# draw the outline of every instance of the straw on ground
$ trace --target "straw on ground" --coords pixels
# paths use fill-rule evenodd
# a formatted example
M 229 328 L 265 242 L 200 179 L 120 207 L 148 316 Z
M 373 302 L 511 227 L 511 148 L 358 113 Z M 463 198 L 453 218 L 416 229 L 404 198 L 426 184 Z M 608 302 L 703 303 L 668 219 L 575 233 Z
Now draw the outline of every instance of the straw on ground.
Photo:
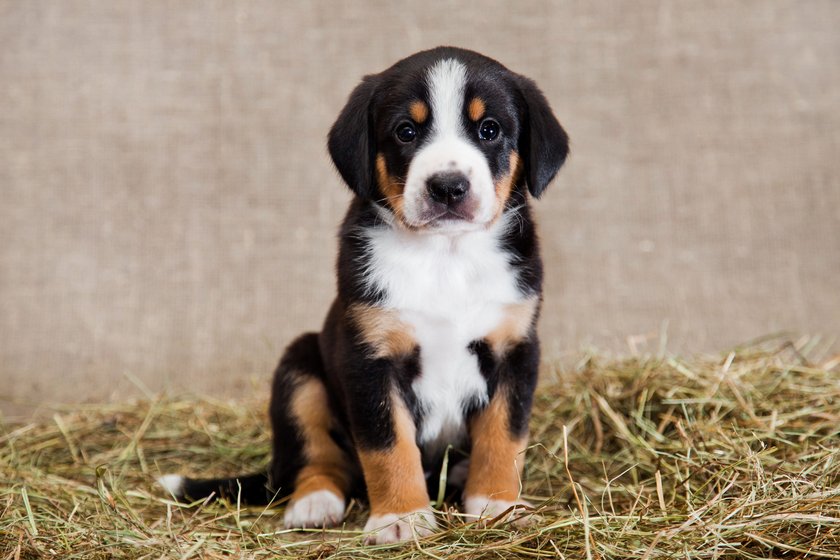
M 676 357 L 648 357 L 609 362 L 588 355 L 568 372 L 547 368 L 543 376 L 551 381 L 538 391 L 523 484 L 524 497 L 536 505 L 537 521 L 522 528 L 503 523 L 481 526 L 464 519 L 451 504 L 437 504 L 443 531 L 401 546 L 364 546 L 359 530 L 365 514 L 362 504 L 352 503 L 343 530 L 296 532 L 283 531 L 281 509 L 244 509 L 232 503 L 175 504 L 152 483 L 164 471 L 207 476 L 247 472 L 265 465 L 270 451 L 264 402 L 228 404 L 205 399 L 159 399 L 119 405 L 79 406 L 58 411 L 51 420 L 19 425 L 0 425 L 0 559 L 35 558 L 458 558 L 840 558 L 840 377 L 837 360 L 811 364 L 800 345 L 774 343 L 749 347 L 714 358 L 684 360 Z

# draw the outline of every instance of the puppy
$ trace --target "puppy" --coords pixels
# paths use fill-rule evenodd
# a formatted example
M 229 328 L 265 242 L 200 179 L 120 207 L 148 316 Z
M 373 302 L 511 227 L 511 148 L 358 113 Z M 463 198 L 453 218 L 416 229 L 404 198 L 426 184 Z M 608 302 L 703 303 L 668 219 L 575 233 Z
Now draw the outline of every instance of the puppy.
M 169 474 L 159 481 L 174 497 L 198 499 L 212 494 L 258 504 L 290 495 L 284 522 L 290 528 L 334 526 L 342 521 L 349 496 L 366 495 L 371 508 L 366 527 L 370 542 L 396 542 L 432 532 L 437 525 L 430 506 L 429 488 L 439 476 L 443 458 L 449 449 L 450 483 L 467 474 L 462 496 L 465 513 L 478 517 L 495 517 L 520 502 L 520 481 L 540 354 L 536 326 L 540 307 L 543 271 L 529 200 L 542 194 L 568 156 L 568 138 L 536 84 L 484 55 L 458 48 L 442 47 L 414 54 L 376 75 L 366 76 L 352 93 L 328 135 L 329 152 L 340 175 L 355 195 L 340 229 L 336 296 L 320 333 L 303 334 L 288 346 L 275 373 L 270 406 L 274 455 L 268 472 L 229 479 L 197 480 Z

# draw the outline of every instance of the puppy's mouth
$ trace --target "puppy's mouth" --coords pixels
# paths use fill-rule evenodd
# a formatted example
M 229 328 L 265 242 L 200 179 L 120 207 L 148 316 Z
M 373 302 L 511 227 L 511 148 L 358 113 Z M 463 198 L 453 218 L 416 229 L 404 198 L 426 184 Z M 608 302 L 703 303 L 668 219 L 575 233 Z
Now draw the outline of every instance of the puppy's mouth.
M 460 209 L 447 207 L 428 219 L 427 222 L 442 221 L 448 221 L 461 220 L 471 222 L 474 218 L 472 214 Z
M 412 226 L 417 229 L 447 229 L 453 226 L 459 229 L 464 226 L 474 224 L 475 216 L 468 208 L 464 208 L 465 205 L 451 206 L 434 203 L 421 214 Z

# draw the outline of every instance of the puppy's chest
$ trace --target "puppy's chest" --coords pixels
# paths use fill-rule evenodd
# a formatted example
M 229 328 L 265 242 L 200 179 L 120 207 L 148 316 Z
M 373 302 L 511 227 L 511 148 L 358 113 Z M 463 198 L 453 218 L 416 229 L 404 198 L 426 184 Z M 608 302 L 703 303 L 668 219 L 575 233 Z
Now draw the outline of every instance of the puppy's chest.
M 487 383 L 480 370 L 477 358 L 469 349 L 470 343 L 484 338 L 503 321 L 506 307 L 522 301 L 523 296 L 517 286 L 516 274 L 508 262 L 508 255 L 500 249 L 495 238 L 486 231 L 453 243 L 447 239 L 430 238 L 415 240 L 383 237 L 373 244 L 373 267 L 370 282 L 385 294 L 384 306 L 397 311 L 402 322 L 409 327 L 420 349 L 420 372 L 411 385 L 421 411 L 418 440 L 427 455 L 436 455 L 448 445 L 461 443 L 466 434 L 464 413 L 467 406 L 487 402 Z

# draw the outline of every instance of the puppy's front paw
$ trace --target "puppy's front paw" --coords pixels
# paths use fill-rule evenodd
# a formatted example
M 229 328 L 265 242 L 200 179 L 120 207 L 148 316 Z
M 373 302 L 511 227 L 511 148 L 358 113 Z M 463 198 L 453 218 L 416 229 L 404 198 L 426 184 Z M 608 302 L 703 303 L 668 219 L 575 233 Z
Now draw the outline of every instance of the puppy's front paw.
M 318 490 L 293 500 L 286 508 L 284 518 L 284 524 L 287 529 L 312 528 L 324 528 L 336 526 L 341 522 L 344 516 L 345 506 L 344 499 L 329 490 Z
M 421 509 L 413 512 L 398 514 L 371 515 L 366 524 L 364 530 L 368 534 L 365 540 L 366 544 L 377 544 L 396 543 L 412 539 L 415 534 L 420 538 L 431 534 L 438 528 L 433 512 L 429 509 Z
M 464 506 L 465 512 L 468 516 L 477 518 L 485 523 L 490 520 L 505 514 L 504 520 L 513 520 L 513 523 L 518 526 L 524 526 L 531 522 L 533 517 L 532 515 L 523 513 L 523 509 L 530 508 L 530 504 L 523 500 L 512 501 L 495 499 L 484 496 L 471 496 L 464 499 Z

